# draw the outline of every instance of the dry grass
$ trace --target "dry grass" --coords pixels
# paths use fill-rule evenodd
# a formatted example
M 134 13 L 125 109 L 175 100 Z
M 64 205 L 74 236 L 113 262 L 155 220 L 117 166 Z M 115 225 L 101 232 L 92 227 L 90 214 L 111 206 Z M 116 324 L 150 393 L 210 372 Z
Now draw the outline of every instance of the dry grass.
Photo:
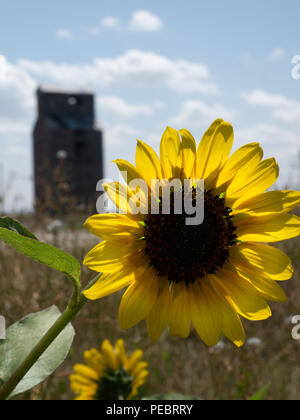
M 17 398 L 21 399 L 66 400 L 74 397 L 69 388 L 68 378 L 74 364 L 82 361 L 82 354 L 85 349 L 98 346 L 104 338 L 108 338 L 114 342 L 118 337 L 123 337 L 130 352 L 137 348 L 142 348 L 150 368 L 150 375 L 146 391 L 150 393 L 163 393 L 171 391 L 200 396 L 206 399 L 245 399 L 267 384 L 271 384 L 267 395 L 267 399 L 284 400 L 298 399 L 300 395 L 300 343 L 291 338 L 292 325 L 287 319 L 294 314 L 300 314 L 300 262 L 298 257 L 300 250 L 300 238 L 279 245 L 292 257 L 295 268 L 295 278 L 283 285 L 289 297 L 289 302 L 282 304 L 272 304 L 274 316 L 266 321 L 256 323 L 244 322 L 248 338 L 257 337 L 262 341 L 260 345 L 247 344 L 241 349 L 237 349 L 224 339 L 224 348 L 207 349 L 193 332 L 187 341 L 169 337 L 166 333 L 154 344 L 149 341 L 144 323 L 126 332 L 120 330 L 117 320 L 117 314 L 121 293 L 88 304 L 74 322 L 77 334 L 68 359 L 48 380 L 31 391 Z M 70 294 L 69 286 L 64 277 L 51 270 L 39 265 L 1 244 L 0 249 L 0 259 L 1 293 L 0 313 L 6 317 L 8 325 L 28 314 L 48 307 L 54 303 L 63 311 Z M 81 230 L 82 219 L 68 223 L 69 227 L 58 235 L 46 233 L 45 226 L 46 222 L 26 217 L 22 222 L 41 238 L 59 246 L 81 260 L 86 253 L 95 243 L 95 238 Z M 83 274 L 84 284 L 92 277 L 92 273 L 84 269 Z

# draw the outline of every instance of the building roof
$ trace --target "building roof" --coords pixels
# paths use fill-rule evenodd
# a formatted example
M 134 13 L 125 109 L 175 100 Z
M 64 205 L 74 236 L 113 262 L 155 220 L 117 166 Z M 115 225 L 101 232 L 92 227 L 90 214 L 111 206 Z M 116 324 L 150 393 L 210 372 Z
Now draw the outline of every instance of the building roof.
M 46 93 L 51 93 L 56 94 L 54 93 L 61 94 L 76 95 L 85 94 L 94 94 L 94 90 L 92 88 L 86 87 L 74 86 L 68 85 L 70 86 L 61 85 L 57 85 L 43 84 L 38 87 L 39 92 L 40 91 Z

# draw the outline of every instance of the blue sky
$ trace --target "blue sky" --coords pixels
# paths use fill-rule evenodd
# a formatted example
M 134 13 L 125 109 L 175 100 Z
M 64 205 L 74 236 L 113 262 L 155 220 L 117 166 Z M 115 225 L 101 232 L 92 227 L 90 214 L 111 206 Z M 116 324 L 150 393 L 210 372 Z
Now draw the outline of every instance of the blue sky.
M 281 169 L 280 183 L 295 184 L 297 174 L 293 168 L 297 162 L 297 152 L 300 148 L 300 80 L 292 77 L 292 57 L 300 55 L 299 22 L 300 2 L 295 0 L 280 1 L 276 0 L 263 1 L 212 0 L 208 2 L 197 0 L 132 1 L 128 0 L 93 1 L 55 0 L 44 2 L 34 0 L 1 2 L 0 35 L 0 163 L 4 170 L 7 207 L 30 208 L 32 201 L 32 181 L 31 132 L 35 117 L 35 88 L 40 83 L 55 85 L 93 88 L 97 96 L 97 119 L 105 134 L 105 162 L 106 176 L 115 178 L 117 173 L 110 161 L 116 158 L 125 158 L 133 161 L 136 138 L 140 138 L 157 147 L 165 125 L 172 125 L 176 128 L 188 128 L 197 140 L 215 117 L 223 117 L 234 125 L 236 136 L 236 147 L 251 141 L 260 141 L 267 157 L 274 156 L 278 159 Z

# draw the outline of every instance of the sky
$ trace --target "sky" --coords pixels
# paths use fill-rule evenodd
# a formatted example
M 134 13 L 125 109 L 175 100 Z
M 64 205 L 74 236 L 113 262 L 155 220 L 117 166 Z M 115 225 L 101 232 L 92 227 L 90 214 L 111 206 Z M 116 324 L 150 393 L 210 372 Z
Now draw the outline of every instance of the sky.
M 144 140 L 158 150 L 160 138 L 166 126 L 170 125 L 177 129 L 188 128 L 198 142 L 206 129 L 215 118 L 222 118 L 232 123 L 235 131 L 235 149 L 248 142 L 259 141 L 265 152 L 265 157 L 276 157 L 281 168 L 279 186 L 299 187 L 299 181 L 300 119 L 300 33 L 299 28 L 300 4 L 298 0 L 241 1 L 235 0 L 180 0 L 105 0 L 54 0 L 47 2 L 32 0 L 0 0 L 1 11 L 0 22 L 0 194 L 5 191 L 5 209 L 27 210 L 32 208 L 33 197 L 32 178 L 32 131 L 36 118 L 36 89 L 41 83 L 62 87 L 91 88 L 95 91 L 97 123 L 104 131 L 105 173 L 106 178 L 118 179 L 118 173 L 111 161 L 118 158 L 134 161 L 136 139 Z

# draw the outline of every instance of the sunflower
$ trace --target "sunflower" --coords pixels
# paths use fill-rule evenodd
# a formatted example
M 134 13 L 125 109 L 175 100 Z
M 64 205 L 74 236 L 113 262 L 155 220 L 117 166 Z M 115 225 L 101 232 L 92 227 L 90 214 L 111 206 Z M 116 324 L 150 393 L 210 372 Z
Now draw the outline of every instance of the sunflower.
M 70 385 L 73 392 L 79 396 L 75 400 L 130 400 L 138 395 L 138 390 L 145 382 L 148 375 L 147 368 L 148 364 L 142 360 L 143 354 L 142 350 L 137 350 L 129 357 L 127 357 L 123 340 L 119 338 L 114 348 L 108 340 L 103 341 L 101 347 L 101 352 L 93 348 L 84 352 L 84 358 L 87 365 L 79 364 L 74 366 L 75 373 L 70 376 Z
M 267 319 L 272 315 L 267 301 L 284 302 L 287 298 L 277 282 L 291 279 L 293 272 L 290 259 L 280 250 L 267 244 L 298 236 L 300 232 L 300 218 L 288 212 L 300 205 L 300 192 L 290 190 L 266 192 L 278 179 L 279 169 L 274 158 L 263 159 L 263 151 L 258 143 L 247 144 L 231 154 L 234 135 L 232 126 L 219 118 L 208 128 L 198 146 L 190 132 L 184 129 L 178 131 L 168 126 L 163 135 L 160 144 L 160 159 L 152 148 L 140 140 L 137 144 L 135 166 L 124 160 L 115 160 L 120 172 L 126 173 L 128 185 L 135 179 L 143 179 L 151 189 L 151 180 L 190 180 L 193 203 L 198 195 L 197 180 L 204 180 L 204 220 L 201 224 L 187 225 L 185 209 L 180 215 L 173 211 L 163 214 L 161 195 L 155 197 L 160 209 L 155 215 L 149 211 L 149 199 L 142 191 L 117 182 L 105 184 L 106 193 L 121 211 L 116 214 L 100 214 L 91 216 L 84 225 L 91 232 L 104 240 L 89 252 L 83 263 L 93 270 L 104 274 L 85 294 L 88 299 L 95 300 L 127 287 L 119 306 L 119 324 L 125 330 L 145 319 L 151 340 L 157 340 L 168 325 L 171 336 L 189 337 L 191 324 L 207 346 L 216 345 L 223 334 L 239 347 L 245 342 L 245 333 L 240 317 L 255 321 Z M 139 196 L 140 212 L 133 211 L 132 198 L 135 194 Z M 175 196 L 174 191 L 170 195 L 170 208 L 174 210 Z M 181 194 L 182 200 L 187 192 L 182 186 Z

